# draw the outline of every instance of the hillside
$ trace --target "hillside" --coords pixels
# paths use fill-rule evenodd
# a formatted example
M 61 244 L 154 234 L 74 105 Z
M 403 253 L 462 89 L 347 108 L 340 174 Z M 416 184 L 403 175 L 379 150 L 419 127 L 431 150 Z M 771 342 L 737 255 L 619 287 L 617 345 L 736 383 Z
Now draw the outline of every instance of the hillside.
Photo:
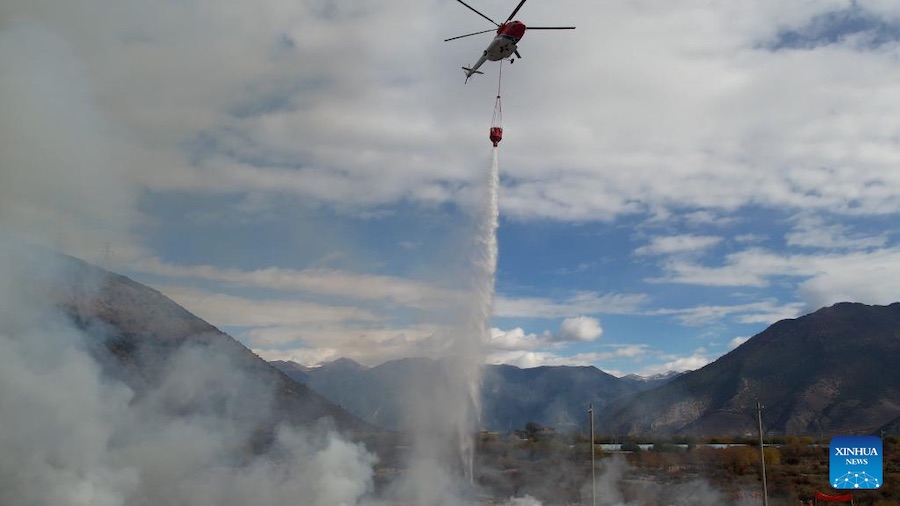
M 161 386 L 175 386 L 179 392 L 177 399 L 170 392 L 158 402 L 172 412 L 211 414 L 229 419 L 259 421 L 258 432 L 268 433 L 281 421 L 305 426 L 327 417 L 339 429 L 348 431 L 369 429 L 367 425 L 303 385 L 292 380 L 232 338 L 186 310 L 157 291 L 123 276 L 114 274 L 71 257 L 35 250 L 30 255 L 22 272 L 28 279 L 32 298 L 49 298 L 89 339 L 86 346 L 106 375 L 127 384 L 139 399 L 160 394 Z M 45 271 L 46 265 L 52 265 L 52 274 Z
M 856 303 L 839 303 L 799 318 L 777 322 L 736 349 L 701 369 L 686 374 L 656 389 L 621 399 L 600 415 L 602 431 L 615 434 L 683 434 L 716 435 L 753 433 L 757 432 L 755 406 L 758 401 L 764 406 L 763 419 L 767 432 L 819 436 L 853 433 L 872 433 L 900 417 L 900 303 L 883 306 L 872 306 Z

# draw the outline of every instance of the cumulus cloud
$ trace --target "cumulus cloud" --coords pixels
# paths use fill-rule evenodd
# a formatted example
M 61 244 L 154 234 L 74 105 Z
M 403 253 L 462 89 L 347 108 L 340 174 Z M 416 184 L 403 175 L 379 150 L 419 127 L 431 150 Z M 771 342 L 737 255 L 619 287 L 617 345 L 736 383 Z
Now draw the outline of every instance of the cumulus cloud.
M 563 340 L 568 341 L 595 341 L 603 332 L 598 319 L 594 318 L 582 316 L 571 318 L 566 318 L 561 324 L 559 337 Z
M 576 342 L 589 342 L 598 339 L 603 331 L 599 321 L 595 318 L 582 316 L 564 319 L 560 324 L 559 332 L 544 331 L 540 334 L 528 333 L 520 327 L 505 331 L 498 328 L 492 328 L 490 337 L 489 346 L 496 349 L 509 350 L 530 350 Z
M 554 340 L 552 334 L 547 331 L 541 334 L 528 333 L 520 327 L 505 331 L 497 328 L 492 328 L 489 344 L 490 347 L 497 350 L 533 350 L 544 347 L 550 346 Z
M 610 344 L 604 345 L 605 351 L 588 351 L 574 352 L 570 349 L 572 345 L 596 341 L 603 331 L 598 319 L 581 316 L 562 320 L 558 332 L 528 333 L 519 326 L 508 331 L 497 328 L 491 329 L 491 337 L 487 345 L 485 363 L 498 364 L 504 363 L 524 367 L 532 367 L 554 365 L 587 365 L 602 366 L 605 361 L 624 358 L 638 360 L 650 353 L 650 348 L 643 344 L 630 345 Z

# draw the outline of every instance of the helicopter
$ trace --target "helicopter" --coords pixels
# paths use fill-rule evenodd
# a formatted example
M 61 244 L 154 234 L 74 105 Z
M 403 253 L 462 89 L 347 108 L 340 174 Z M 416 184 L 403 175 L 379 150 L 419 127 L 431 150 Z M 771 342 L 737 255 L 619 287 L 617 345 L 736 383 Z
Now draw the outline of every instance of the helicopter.
M 486 61 L 499 61 L 509 58 L 511 64 L 514 60 L 512 54 L 521 59 L 521 55 L 517 49 L 517 44 L 525 34 L 526 30 L 554 30 L 575 29 L 574 26 L 549 27 L 545 26 L 531 26 L 527 27 L 523 22 L 512 20 L 527 0 L 521 0 L 506 20 L 502 23 L 498 23 L 468 4 L 461 0 L 456 0 L 461 4 L 495 25 L 497 34 L 482 54 L 476 63 L 470 67 L 462 67 L 466 76 L 466 83 L 475 74 L 484 74 L 478 70 Z M 496 30 L 492 29 L 480 31 L 450 38 L 444 40 L 445 42 L 471 36 L 490 32 Z

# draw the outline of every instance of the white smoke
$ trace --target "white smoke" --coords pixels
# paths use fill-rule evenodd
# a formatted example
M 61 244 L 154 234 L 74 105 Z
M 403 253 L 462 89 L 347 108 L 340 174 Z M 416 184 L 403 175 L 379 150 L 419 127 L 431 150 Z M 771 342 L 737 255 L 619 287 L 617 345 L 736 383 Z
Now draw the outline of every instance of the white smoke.
M 513 498 L 504 506 L 540 506 L 543 504 L 536 499 L 527 495 L 520 498 Z
M 127 129 L 108 118 L 93 93 L 88 68 L 70 48 L 69 41 L 40 22 L 9 15 L 0 17 L 0 183 L 0 467 L 0 502 L 5 506 L 57 505 L 136 506 L 163 504 L 220 505 L 358 504 L 371 489 L 374 458 L 360 446 L 343 440 L 325 427 L 316 429 L 274 428 L 268 453 L 257 456 L 247 444 L 270 415 L 271 393 L 216 348 L 186 348 L 159 365 L 165 373 L 158 385 L 140 395 L 118 378 L 133 366 L 107 352 L 101 340 L 104 328 L 80 329 L 49 300 L 65 287 L 65 269 L 44 251 L 21 245 L 27 241 L 93 257 L 103 242 L 126 241 L 136 219 L 138 186 L 130 171 L 134 170 Z
M 0 252 L 0 410 L 0 486 L 4 506 L 46 505 L 107 506 L 170 504 L 212 505 L 297 505 L 357 505 L 371 491 L 374 459 L 362 446 L 343 440 L 327 427 L 306 429 L 278 426 L 269 450 L 258 456 L 247 445 L 253 429 L 266 421 L 270 399 L 265 384 L 245 373 L 229 357 L 213 347 L 188 347 L 164 363 L 160 384 L 138 398 L 130 387 L 104 373 L 91 350 L 98 336 L 81 332 L 50 304 L 40 304 L 37 292 L 32 298 L 24 287 L 35 282 L 16 270 L 23 264 L 21 253 L 4 246 Z M 52 273 L 54 265 L 43 265 Z
M 126 130 L 102 113 L 92 92 L 86 66 L 72 51 L 66 40 L 40 23 L 22 18 L 0 16 L 0 108 L 3 112 L 0 116 L 0 227 L 32 242 L 66 250 L 86 256 L 97 254 L 100 243 L 125 241 L 129 227 L 138 216 L 134 203 L 138 192 L 131 175 L 134 168 Z
M 633 474 L 634 470 L 622 455 L 615 455 L 598 461 L 595 485 L 597 506 L 639 506 L 643 504 L 664 504 L 674 506 L 717 506 L 729 504 L 744 504 L 728 500 L 722 492 L 714 487 L 707 481 L 699 478 L 684 482 L 674 483 L 667 483 L 641 479 L 637 489 L 627 490 L 626 484 L 629 474 Z M 592 504 L 592 492 L 590 480 L 581 488 L 581 504 Z

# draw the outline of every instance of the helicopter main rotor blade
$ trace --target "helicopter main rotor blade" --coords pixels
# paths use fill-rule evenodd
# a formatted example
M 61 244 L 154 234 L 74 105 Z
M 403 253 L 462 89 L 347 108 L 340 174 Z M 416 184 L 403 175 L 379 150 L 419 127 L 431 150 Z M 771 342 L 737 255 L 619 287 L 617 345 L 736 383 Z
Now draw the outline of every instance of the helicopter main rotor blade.
M 554 27 L 532 26 L 527 26 L 526 30 L 557 30 L 570 29 L 574 29 L 577 27 L 572 26 L 558 27 Z
M 448 41 L 454 40 L 466 37 L 495 31 L 495 29 L 488 29 L 490 30 L 486 30 L 467 34 L 450 38 L 444 40 L 445 42 Z
M 460 3 L 477 14 L 486 19 L 496 26 L 500 27 L 499 26 L 499 24 L 476 9 L 468 4 L 461 0 L 456 0 Z M 525 0 L 523 0 L 524 3 Z
M 507 19 L 506 22 L 509 22 L 516 14 L 527 0 L 521 0 L 520 2 L 512 12 Z

